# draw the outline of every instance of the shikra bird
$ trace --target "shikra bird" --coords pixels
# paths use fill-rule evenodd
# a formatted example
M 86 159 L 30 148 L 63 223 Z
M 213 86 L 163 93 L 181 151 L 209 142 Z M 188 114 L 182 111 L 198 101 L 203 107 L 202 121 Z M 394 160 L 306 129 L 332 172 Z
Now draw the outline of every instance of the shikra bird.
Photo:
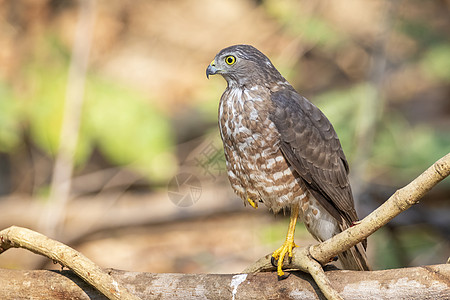
M 294 242 L 295 227 L 298 217 L 317 241 L 324 241 L 346 229 L 358 221 L 348 177 L 349 167 L 337 135 L 331 123 L 319 109 L 296 91 L 279 72 L 265 55 L 251 45 L 234 45 L 220 51 L 207 68 L 206 75 L 220 74 L 227 81 L 227 87 L 220 100 L 219 109 L 219 127 L 225 154 L 228 178 L 235 193 L 255 208 L 262 202 L 275 213 L 290 208 L 290 223 L 284 244 L 272 254 L 272 261 L 277 267 L 278 278 L 283 280 L 286 276 L 282 269 L 285 256 L 292 257 L 292 249 L 297 246 Z M 365 249 L 368 242 L 365 241 L 338 255 L 340 261 L 345 269 L 358 270 L 369 270 Z

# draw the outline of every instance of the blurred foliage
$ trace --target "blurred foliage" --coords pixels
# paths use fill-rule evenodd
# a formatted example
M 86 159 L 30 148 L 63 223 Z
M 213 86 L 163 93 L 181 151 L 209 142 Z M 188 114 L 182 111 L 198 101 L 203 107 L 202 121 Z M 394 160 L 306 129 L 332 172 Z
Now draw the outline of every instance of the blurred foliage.
M 25 121 L 28 122 L 31 140 L 45 152 L 51 155 L 56 155 L 58 149 L 61 126 L 62 122 L 67 82 L 68 57 L 62 52 L 54 44 L 49 42 L 55 40 L 49 39 L 41 45 L 41 52 L 36 54 L 36 56 L 26 68 L 26 74 L 25 78 L 28 87 L 23 96 L 23 107 L 25 114 Z M 76 164 L 80 165 L 86 162 L 91 152 L 91 141 L 81 133 L 79 137 L 75 157 Z
M 440 244 L 442 237 L 437 236 L 435 232 L 424 226 L 416 226 L 410 227 L 406 226 L 397 228 L 396 231 L 390 233 L 389 229 L 383 228 L 376 232 L 369 239 L 369 243 L 374 245 L 374 250 L 375 258 L 372 260 L 376 263 L 373 267 L 380 270 L 398 268 L 409 265 L 438 264 L 447 257 L 443 244 Z
M 426 124 L 411 125 L 399 111 L 386 109 L 379 123 L 374 142 L 370 162 L 370 172 L 372 176 L 386 173 L 389 179 L 386 183 L 392 180 L 399 182 L 411 180 L 411 175 L 418 175 L 438 159 L 448 153 L 450 149 L 450 135 L 439 131 Z M 330 120 L 337 131 L 347 157 L 350 163 L 357 150 L 356 137 L 357 130 L 361 123 L 357 118 L 362 115 L 357 113 L 364 104 L 366 98 L 372 97 L 373 89 L 365 84 L 360 84 L 347 89 L 332 90 L 316 96 L 315 102 Z
M 346 41 L 346 35 L 342 32 L 340 32 L 324 18 L 311 14 L 305 14 L 305 12 L 309 10 L 304 6 L 313 6 L 316 4 L 310 3 L 306 3 L 301 1 L 285 0 L 265 0 L 264 5 L 265 9 L 269 15 L 273 17 L 283 26 L 286 31 L 294 37 L 301 37 L 304 42 L 308 43 L 317 44 L 328 49 L 332 48 Z
M 287 229 L 289 225 L 289 218 L 284 218 L 270 223 L 266 225 L 268 226 L 263 226 L 260 231 L 259 238 L 262 244 L 267 245 L 271 247 L 278 247 L 283 243 L 286 236 Z M 299 241 L 306 239 L 310 239 L 311 237 L 308 232 L 304 224 L 299 222 L 296 227 L 296 233 L 295 231 L 296 240 Z M 303 246 L 302 244 L 299 245 Z
M 175 159 L 170 153 L 173 149 L 173 134 L 167 117 L 138 93 L 98 78 L 92 77 L 87 84 L 85 115 L 84 125 L 82 131 L 95 140 L 100 150 L 112 163 L 120 165 L 127 165 L 154 180 L 165 180 L 175 172 Z
M 13 151 L 16 146 L 20 143 L 21 135 L 21 131 L 20 120 L 21 116 L 20 111 L 19 104 L 15 98 L 13 92 L 7 87 L 3 84 L 0 84 L 0 152 L 6 152 Z
M 75 155 L 76 167 L 81 168 L 87 163 L 95 146 L 112 164 L 128 167 L 140 173 L 153 181 L 167 180 L 174 172 L 176 162 L 172 153 L 174 140 L 168 117 L 141 93 L 88 72 L 86 80 L 85 95 L 79 138 Z M 28 125 L 32 141 L 50 155 L 55 154 L 58 148 L 67 82 L 67 78 L 69 59 L 68 53 L 58 42 L 55 38 L 46 38 L 41 45 L 41 51 L 37 52 L 26 69 L 26 80 L 28 88 L 25 93 L 21 95 L 23 118 Z M 13 140 L 12 132 L 9 136 L 5 135 L 0 136 L 3 145 Z M 14 118 L 10 111 L 14 108 L 11 103 L 9 110 L 2 110 L 7 118 Z
M 427 73 L 435 79 L 444 81 L 449 82 L 450 80 L 450 43 L 443 43 L 431 47 L 425 54 L 422 60 L 422 66 Z
M 413 126 L 408 123 L 400 114 L 392 112 L 390 122 L 383 123 L 377 134 L 377 138 L 373 147 L 372 168 L 379 171 L 383 169 L 388 171 L 395 175 L 397 181 L 407 182 L 422 172 L 437 160 L 447 154 L 450 148 L 450 136 L 442 132 L 438 132 L 430 126 L 421 124 Z M 388 178 L 392 179 L 392 175 L 388 175 Z M 448 181 L 443 182 L 448 184 Z
M 374 140 L 368 154 L 367 179 L 397 185 L 411 179 L 450 150 L 450 135 L 427 120 L 418 122 L 398 109 L 398 103 L 406 103 L 418 93 L 422 99 L 420 105 L 426 106 L 428 98 L 437 90 L 440 95 L 448 94 L 450 78 L 450 46 L 445 18 L 438 14 L 446 8 L 436 3 L 419 4 L 407 1 L 398 6 L 385 1 L 362 4 L 356 0 L 345 7 L 328 1 L 263 0 L 252 4 L 269 30 L 260 38 L 248 41 L 244 34 L 252 28 L 233 33 L 230 43 L 243 42 L 254 43 L 270 55 L 279 69 L 300 92 L 321 108 L 336 128 L 350 164 L 358 156 L 361 127 L 370 126 L 375 119 Z M 77 170 L 83 171 L 96 149 L 111 165 L 127 166 L 153 180 L 164 180 L 174 174 L 177 162 L 175 142 L 185 140 L 179 133 L 196 137 L 216 132 L 218 101 L 226 83 L 219 78 L 206 82 L 203 67 L 191 72 L 178 72 L 186 63 L 186 53 L 191 53 L 192 46 L 172 47 L 175 41 L 183 41 L 187 35 L 171 36 L 172 32 L 179 32 L 176 22 L 154 24 L 146 18 L 129 18 L 130 22 L 122 21 L 121 15 L 145 17 L 141 10 L 149 4 L 144 1 L 132 6 L 123 5 L 116 1 L 112 11 L 99 9 L 97 28 L 90 69 L 86 79 L 85 100 L 76 155 Z M 58 145 L 71 51 L 72 26 L 76 18 L 76 6 L 63 6 L 57 1 L 39 5 L 41 10 L 53 12 L 51 16 L 35 15 L 29 21 L 24 13 L 28 4 L 21 3 L 16 8 L 16 21 L 13 17 L 3 24 L 5 28 L 39 28 L 35 31 L 5 31 L 15 40 L 25 40 L 17 54 L 19 58 L 15 77 L 0 85 L 0 151 L 12 154 L 25 137 L 51 157 L 55 155 Z M 163 92 L 153 99 L 141 92 L 147 88 L 140 83 L 140 89 L 125 82 L 123 73 L 130 70 L 151 78 L 148 90 L 160 88 Z M 376 55 L 386 58 L 386 69 L 382 75 L 384 83 L 379 85 L 372 76 Z M 196 54 L 205 65 L 211 60 L 211 46 L 197 49 Z M 179 125 L 182 129 L 171 127 L 171 120 L 179 118 L 178 113 L 185 113 L 191 120 Z M 192 32 L 192 40 L 206 41 L 200 32 Z M 163 4 L 160 8 L 178 13 L 177 7 Z M 172 108 L 174 101 L 184 101 L 183 106 Z M 210 38 L 212 27 L 206 33 L 211 44 L 219 43 Z M 130 68 L 116 68 L 122 63 L 130 63 Z M 156 37 L 159 43 L 147 42 Z M 370 109 L 375 105 L 379 106 L 376 112 Z M 112 61 L 113 68 L 105 68 Z M 217 37 L 224 44 L 222 35 Z

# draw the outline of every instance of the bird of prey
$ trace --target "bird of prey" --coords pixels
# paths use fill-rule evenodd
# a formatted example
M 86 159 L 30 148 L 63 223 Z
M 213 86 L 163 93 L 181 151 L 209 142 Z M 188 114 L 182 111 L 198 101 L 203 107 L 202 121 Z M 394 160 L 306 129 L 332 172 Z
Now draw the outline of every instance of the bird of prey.
M 285 256 L 292 257 L 292 249 L 297 246 L 294 242 L 294 235 L 297 218 L 303 221 L 306 227 L 315 239 L 323 241 L 328 239 L 349 227 L 358 221 L 348 177 L 349 167 L 336 132 L 330 122 L 318 108 L 297 92 L 279 72 L 265 55 L 251 45 L 234 45 L 221 50 L 207 68 L 206 75 L 220 74 L 227 82 L 227 87 L 220 100 L 219 109 L 219 127 L 225 154 L 228 178 L 235 193 L 255 208 L 262 202 L 275 213 L 285 209 L 290 209 L 290 222 L 286 239 L 282 246 L 272 253 L 272 263 L 277 266 L 278 280 L 287 277 L 282 269 Z M 365 250 L 367 243 L 365 241 L 338 255 L 344 268 L 354 270 L 369 270 Z

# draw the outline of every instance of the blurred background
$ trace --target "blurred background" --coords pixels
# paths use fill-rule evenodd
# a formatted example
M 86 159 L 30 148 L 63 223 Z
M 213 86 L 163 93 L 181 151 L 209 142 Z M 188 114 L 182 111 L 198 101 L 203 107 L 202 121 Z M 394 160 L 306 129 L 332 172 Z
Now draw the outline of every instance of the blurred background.
M 282 245 L 287 229 L 288 217 L 281 214 L 275 216 L 262 206 L 257 210 L 247 207 L 233 194 L 226 177 L 222 146 L 217 127 L 218 101 L 227 83 L 218 76 L 206 80 L 205 69 L 220 49 L 233 44 L 252 44 L 270 57 L 274 64 L 299 92 L 321 108 L 335 126 L 350 164 L 352 185 L 361 219 L 450 150 L 450 1 L 372 1 L 214 0 L 132 1 L 80 0 L 0 1 L 0 229 L 15 225 L 31 228 L 70 245 L 103 267 L 150 272 L 235 273 Z M 369 258 L 375 269 L 444 263 L 450 255 L 450 182 L 448 178 L 431 191 L 421 203 L 398 217 L 369 238 Z M 48 260 L 22 250 L 12 249 L 0 256 L 0 268 L 60 268 Z M 300 223 L 296 232 L 296 244 L 305 245 L 314 242 Z

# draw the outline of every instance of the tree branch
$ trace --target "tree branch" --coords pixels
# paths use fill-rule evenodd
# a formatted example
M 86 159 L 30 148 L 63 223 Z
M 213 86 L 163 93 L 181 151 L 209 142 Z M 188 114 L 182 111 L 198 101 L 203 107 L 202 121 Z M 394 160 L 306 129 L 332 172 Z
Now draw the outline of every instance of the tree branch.
M 57 241 L 51 239 L 43 235 L 28 229 L 14 226 L 8 228 L 0 231 L 0 254 L 12 247 L 23 248 L 35 253 L 45 256 L 69 268 L 82 279 L 93 286 L 110 299 L 122 299 L 136 300 L 140 299 L 130 293 L 116 280 L 83 255 L 71 248 Z M 3 299 L 7 299 L 10 297 L 2 298 Z
M 410 183 L 406 186 L 398 190 L 383 204 L 365 218 L 357 225 L 350 228 L 328 240 L 311 248 L 311 255 L 317 260 L 323 264 L 329 262 L 331 258 L 355 245 L 365 239 L 380 228 L 386 224 L 396 216 L 418 202 L 425 194 L 446 177 L 450 174 L 450 152 L 435 163 Z
M 289 269 L 293 269 L 306 271 L 305 266 L 310 263 L 311 257 L 323 265 L 329 262 L 331 258 L 355 245 L 365 239 L 377 230 L 386 224 L 396 216 L 418 202 L 428 191 L 450 174 L 450 153 L 435 163 L 409 184 L 403 188 L 397 191 L 382 205 L 362 220 L 359 224 L 348 229 L 326 241 L 310 247 L 298 248 L 293 249 L 294 256 L 290 262 L 286 260 L 284 266 Z M 245 273 L 267 271 L 271 271 L 275 270 L 271 263 L 271 254 L 268 254 L 244 270 Z M 316 273 L 313 277 L 324 277 Z M 329 299 L 339 299 L 330 296 Z M 324 283 L 325 289 L 328 284 Z M 315 271 L 321 272 L 319 269 Z

